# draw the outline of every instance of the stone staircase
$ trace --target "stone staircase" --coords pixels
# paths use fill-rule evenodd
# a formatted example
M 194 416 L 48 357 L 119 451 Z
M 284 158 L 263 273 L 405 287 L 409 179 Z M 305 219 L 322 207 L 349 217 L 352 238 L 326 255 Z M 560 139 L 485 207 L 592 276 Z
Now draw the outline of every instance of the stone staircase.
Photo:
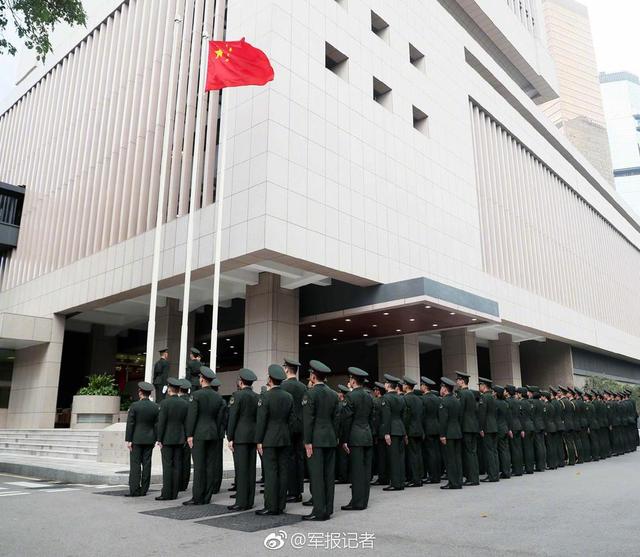
M 44 429 L 20 430 L 0 429 L 0 455 L 9 455 L 32 456 L 50 458 L 82 460 L 96 462 L 98 453 L 99 430 Z

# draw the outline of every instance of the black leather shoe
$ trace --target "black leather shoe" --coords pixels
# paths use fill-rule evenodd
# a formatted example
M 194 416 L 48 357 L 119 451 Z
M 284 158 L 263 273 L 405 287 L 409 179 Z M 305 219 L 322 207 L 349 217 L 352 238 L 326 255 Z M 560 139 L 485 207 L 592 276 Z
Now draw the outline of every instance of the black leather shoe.
M 301 519 L 308 521 L 325 521 L 329 519 L 329 517 L 325 515 L 318 515 L 310 514 L 308 515 L 304 515 Z
M 498 482 L 499 480 L 497 479 L 493 480 L 487 477 L 480 480 L 481 482 L 485 483 L 489 482 L 490 483 Z
M 470 486 L 479 486 L 479 482 L 475 482 L 465 481 L 462 485 L 467 487 Z
M 462 486 L 456 487 L 451 486 L 450 484 L 446 484 L 446 485 L 440 487 L 440 489 L 462 489 Z
M 345 480 L 342 480 L 338 479 L 337 481 L 336 479 L 334 483 L 337 485 L 347 484 L 349 482 Z
M 351 505 L 353 504 L 347 504 L 349 505 L 345 505 L 341 506 L 341 510 L 350 511 L 357 511 L 364 510 L 366 509 L 362 507 L 358 507 Z
M 392 486 L 388 486 L 384 488 L 383 487 L 383 491 L 400 491 L 404 489 L 405 488 L 400 488 Z
M 407 482 L 406 484 L 405 482 L 405 487 L 410 488 L 422 487 L 422 482 Z
M 196 505 L 197 506 L 205 504 L 196 502 L 194 500 L 190 500 L 188 501 L 183 502 L 183 505 L 188 506 Z
M 137 497 L 140 495 L 128 493 L 123 496 L 125 497 Z
M 313 500 L 311 499 L 307 501 L 304 501 L 302 504 L 302 505 L 308 507 L 312 507 L 313 505 Z
M 430 480 L 426 483 L 431 484 L 440 484 L 441 482 L 441 480 Z
M 378 479 L 375 481 L 370 483 L 370 485 L 375 486 L 388 485 L 388 482 Z
M 291 496 L 287 496 L 286 501 L 288 503 L 298 503 L 302 502 L 302 496 L 300 495 L 297 496 L 293 495 L 289 495 Z
M 275 516 L 281 513 L 279 513 L 275 511 L 271 511 L 265 508 L 255 511 L 255 514 L 261 516 Z
M 237 511 L 244 510 L 243 507 L 233 504 L 235 505 L 231 505 L 227 506 L 227 509 L 231 511 Z
M 167 498 L 162 496 L 159 496 L 154 498 L 156 499 L 154 500 L 159 501 L 165 501 L 172 500 L 171 498 Z
M 509 476 L 503 473 L 500 474 L 500 479 L 510 479 L 511 476 Z

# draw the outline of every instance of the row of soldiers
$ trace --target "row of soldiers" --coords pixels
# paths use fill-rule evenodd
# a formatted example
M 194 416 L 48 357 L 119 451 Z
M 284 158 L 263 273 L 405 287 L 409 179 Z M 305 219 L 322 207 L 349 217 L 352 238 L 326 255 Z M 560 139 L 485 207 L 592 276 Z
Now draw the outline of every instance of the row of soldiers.
M 147 398 L 154 386 L 140 383 L 140 401 L 130 408 L 126 439 L 131 450 L 130 494 L 145 495 L 149 485 L 151 452 L 154 438 L 162 446 L 163 488 L 160 500 L 173 499 L 187 486 L 192 451 L 194 467 L 193 498 L 183 504 L 207 504 L 219 490 L 222 477 L 222 445 L 225 433 L 234 456 L 236 501 L 229 509 L 236 512 L 254 507 L 257 452 L 261 456 L 264 484 L 264 507 L 256 514 L 281 514 L 287 503 L 301 503 L 305 468 L 310 476 L 312 498 L 302 504 L 314 507 L 307 520 L 327 520 L 333 512 L 333 498 L 336 469 L 342 482 L 351 481 L 352 499 L 343 510 L 361 510 L 367 507 L 371 485 L 385 485 L 385 492 L 440 482 L 445 472 L 449 481 L 441 489 L 458 489 L 465 485 L 479 485 L 481 473 L 487 482 L 607 457 L 635 450 L 638 444 L 637 413 L 627 390 L 620 393 L 589 391 L 565 387 L 545 391 L 536 387 L 494 386 L 489 379 L 480 378 L 479 392 L 468 389 L 469 375 L 458 371 L 456 382 L 441 377 L 439 394 L 432 380 L 422 376 L 419 391 L 414 380 L 385 374 L 385 382 L 369 387 L 368 373 L 356 367 L 348 368 L 349 386 L 340 385 L 339 395 L 325 385 L 331 370 L 319 361 L 310 362 L 310 379 L 307 387 L 296 378 L 300 363 L 287 358 L 283 366 L 273 365 L 268 368 L 268 387 L 259 395 L 251 387 L 257 376 L 248 368 L 239 372 L 238 388 L 227 405 L 215 390 L 216 374 L 206 366 L 198 365 L 199 388 L 188 394 L 192 381 L 168 378 L 168 396 L 158 407 Z M 149 435 L 136 439 L 139 427 Z

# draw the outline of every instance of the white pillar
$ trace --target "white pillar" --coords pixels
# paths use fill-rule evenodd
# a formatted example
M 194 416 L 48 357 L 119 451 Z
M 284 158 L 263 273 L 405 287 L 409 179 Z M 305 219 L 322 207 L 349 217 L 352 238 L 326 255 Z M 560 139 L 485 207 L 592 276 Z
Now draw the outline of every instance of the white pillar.
M 494 384 L 498 384 L 503 386 L 507 384 L 518 386 L 522 386 L 519 345 L 513 342 L 511 335 L 504 333 L 500 333 L 498 340 L 489 342 L 490 365 L 491 369 L 491 377 Z
M 461 371 L 466 372 L 471 376 L 469 382 L 470 388 L 476 388 L 478 381 L 478 366 L 475 333 L 471 332 L 466 329 L 456 329 L 441 332 L 442 355 L 443 371 L 444 376 L 455 380 L 456 376 L 455 371 Z
M 380 339 L 378 341 L 378 373 L 380 381 L 385 372 L 401 378 L 405 375 L 419 383 L 420 379 L 420 366 L 418 334 L 408 334 L 400 336 Z

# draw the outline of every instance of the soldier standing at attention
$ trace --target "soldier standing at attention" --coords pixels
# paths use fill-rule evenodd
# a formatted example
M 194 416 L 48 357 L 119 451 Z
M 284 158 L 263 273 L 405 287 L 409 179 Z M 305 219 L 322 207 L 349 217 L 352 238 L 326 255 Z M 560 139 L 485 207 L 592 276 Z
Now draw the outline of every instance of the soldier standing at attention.
M 540 389 L 536 386 L 527 386 L 527 394 L 531 404 L 534 427 L 534 442 L 535 472 L 543 472 L 546 468 L 546 452 L 544 436 L 544 416 L 545 410 L 544 405 L 540 398 Z
M 183 448 L 186 441 L 185 424 L 189 403 L 179 397 L 181 380 L 172 377 L 168 379 L 168 395 L 160 404 L 157 432 L 157 443 L 161 450 L 163 475 L 163 482 L 161 494 L 155 500 L 176 500 L 182 482 L 183 467 L 182 461 L 184 454 Z
M 386 393 L 381 401 L 382 410 L 382 430 L 387 448 L 387 460 L 389 467 L 389 477 L 390 485 L 382 489 L 386 491 L 396 491 L 404 489 L 405 477 L 405 465 L 404 448 L 407 437 L 403 419 L 405 403 L 402 397 L 397 394 L 397 389 L 400 379 L 389 374 L 384 374 Z
M 224 407 L 222 397 L 211 388 L 211 383 L 215 377 L 214 371 L 205 366 L 200 366 L 200 389 L 193 393 L 187 416 L 187 424 L 186 429 L 187 441 L 192 452 L 194 467 L 192 494 L 192 499 L 183 503 L 183 505 L 198 505 L 209 504 L 214 491 L 216 446 L 220 443 L 219 430 L 219 423 L 223 419 Z
M 313 509 L 311 514 L 303 516 L 303 520 L 320 521 L 328 520 L 333 512 L 333 508 L 335 488 L 335 470 L 336 448 L 338 441 L 339 402 L 337 394 L 325 384 L 325 379 L 331 372 L 330 368 L 316 360 L 311 360 L 310 365 L 310 382 L 312 386 L 303 399 L 303 428 L 305 449 L 309 467 L 311 492 L 313 503 Z
M 533 411 L 531 404 L 527 396 L 527 390 L 524 386 L 517 389 L 517 395 L 520 402 L 522 427 L 525 433 L 523 440 L 523 452 L 525 471 L 526 474 L 533 474 L 535 461 L 534 452 L 534 434 Z
M 371 470 L 373 451 L 373 437 L 372 433 L 373 413 L 373 400 L 363 388 L 364 381 L 368 373 L 356 367 L 348 367 L 349 385 L 352 389 L 345 397 L 345 406 L 343 410 L 343 429 L 342 436 L 344 441 L 343 450 L 348 453 L 350 462 L 352 486 L 352 495 L 349 503 L 341 507 L 342 510 L 363 510 L 367 508 L 369 499 Z
M 193 395 L 200 387 L 200 369 L 202 365 L 201 360 L 201 352 L 196 348 L 191 348 L 186 366 L 186 378 L 191 382 L 191 394 Z
M 478 413 L 480 429 L 480 435 L 483 440 L 483 446 L 485 453 L 486 470 L 487 476 L 481 481 L 486 482 L 499 482 L 499 462 L 497 444 L 497 414 L 496 401 L 491 388 L 492 380 L 484 378 L 479 378 L 479 389 L 481 394 L 478 409 Z
M 421 388 L 423 392 L 422 403 L 423 401 L 423 429 L 425 433 L 423 448 L 424 469 L 428 472 L 428 483 L 433 484 L 439 484 L 441 480 L 442 463 L 440 445 L 440 431 L 438 414 L 440 403 L 439 397 L 437 393 L 433 388 L 436 383 L 427 377 L 421 376 Z
M 463 434 L 462 449 L 462 458 L 465 481 L 464 486 L 479 486 L 479 469 L 477 449 L 478 444 L 479 426 L 477 414 L 477 407 L 474 394 L 469 390 L 468 385 L 470 375 L 464 372 L 456 371 L 457 378 L 456 381 L 458 388 L 457 394 L 461 404 L 461 417 L 462 421 L 461 425 Z
M 236 497 L 235 504 L 227 508 L 232 511 L 250 510 L 254 505 L 256 476 L 256 421 L 259 395 L 253 391 L 252 386 L 257 377 L 253 371 L 242 368 L 239 373 L 239 388 L 231 397 L 229 403 L 229 415 L 227 433 L 229 448 L 234 456 L 234 460 L 236 484 Z
M 403 379 L 405 396 L 404 395 L 405 405 L 405 427 L 408 439 L 406 456 L 407 462 L 408 481 L 405 483 L 405 487 L 421 487 L 423 483 L 424 469 L 422 455 L 422 446 L 424 438 L 423 419 L 423 403 L 421 397 L 415 389 L 416 381 L 405 376 Z
M 336 458 L 336 484 L 344 484 L 349 483 L 349 457 L 342 445 L 337 449 Z M 340 409 L 340 418 L 338 426 L 339 436 L 343 430 L 344 410 L 345 410 L 346 402 L 345 397 L 350 391 L 349 387 L 340 384 L 337 391 Z M 340 445 L 346 443 L 341 437 Z
M 540 393 L 540 398 L 544 406 L 544 434 L 546 462 L 547 467 L 552 470 L 557 469 L 557 450 L 556 446 L 557 430 L 555 408 L 550 401 L 551 396 L 550 392 L 541 390 Z
M 258 402 L 256 433 L 257 450 L 263 456 L 264 496 L 264 508 L 256 511 L 256 515 L 278 515 L 283 513 L 286 505 L 288 462 L 288 453 L 291 442 L 290 427 L 294 420 L 293 397 L 279 386 L 287 377 L 281 365 L 273 364 L 268 367 L 268 389 L 261 397 Z
M 384 383 L 379 382 L 375 382 L 373 391 L 374 395 L 374 405 L 373 410 L 374 414 L 373 425 L 375 464 L 377 479 L 370 485 L 388 485 L 388 467 L 386 451 L 386 445 L 382 428 L 382 407 L 381 405 L 383 396 L 386 390 Z
M 190 479 L 191 469 L 191 450 L 187 442 L 185 436 L 185 441 L 183 445 L 182 467 L 182 471 L 179 491 L 183 491 L 187 490 Z M 191 402 L 191 397 L 189 393 L 191 386 L 189 379 L 184 378 L 179 380 L 180 382 L 180 392 L 179 397 L 189 403 Z
M 515 396 L 516 394 L 516 387 L 513 385 L 505 385 L 504 396 L 510 408 L 512 429 L 512 436 L 509 441 L 510 452 L 513 476 L 523 476 L 523 455 L 522 440 L 524 436 L 524 432 L 522 427 L 521 416 L 520 403 Z
M 509 445 L 509 440 L 513 437 L 512 422 L 510 407 L 504 396 L 505 391 L 504 387 L 494 384 L 493 388 L 496 398 L 497 434 L 497 442 L 500 478 L 508 480 L 511 476 L 511 459 Z
M 153 382 L 155 389 L 155 402 L 159 404 L 164 397 L 162 391 L 163 387 L 167 382 L 170 367 L 168 361 L 169 353 L 167 348 L 164 348 L 159 351 L 161 357 L 155 362 L 153 370 Z
M 450 379 L 442 377 L 440 390 L 441 398 L 438 412 L 440 432 L 440 441 L 445 450 L 445 458 L 448 481 L 446 485 L 440 487 L 440 489 L 462 489 L 462 481 L 463 477 L 461 447 L 462 433 L 460 425 L 461 416 L 460 413 L 460 402 L 453 394 L 455 383 Z
M 127 497 L 145 496 L 149 488 L 151 475 L 151 462 L 153 447 L 156 441 L 156 429 L 159 410 L 158 405 L 149 399 L 151 392 L 155 389 L 152 384 L 141 381 L 138 385 L 138 394 L 139 400 L 133 403 L 129 409 L 125 434 L 125 439 L 130 455 L 129 490 Z
M 584 397 L 585 397 L 586 412 L 588 424 L 588 433 L 592 459 L 594 462 L 600 460 L 600 456 L 601 450 L 599 446 L 599 423 L 594 403 L 595 397 L 595 393 L 592 391 L 585 391 Z
M 214 463 L 214 485 L 213 494 L 218 494 L 221 486 L 223 473 L 223 459 L 224 441 L 228 420 L 228 412 L 229 410 L 226 402 L 222 397 L 223 410 L 221 419 L 218 422 L 218 436 L 219 442 L 216 446 L 216 449 Z M 221 385 L 220 379 L 216 376 L 211 383 L 211 387 L 217 394 Z
M 302 494 L 304 490 L 304 477 L 305 467 L 304 446 L 302 432 L 302 400 L 308 388 L 296 378 L 300 364 L 297 360 L 285 357 L 283 366 L 287 379 L 281 383 L 281 388 L 293 396 L 294 404 L 294 419 L 291 428 L 291 444 L 288 456 L 288 470 L 287 502 L 297 503 L 302 501 Z
M 564 407 L 558 396 L 558 390 L 552 387 L 549 388 L 550 398 L 550 403 L 554 409 L 555 427 L 556 431 L 555 436 L 555 463 L 557 467 L 565 467 L 564 456 L 564 442 L 563 438 L 565 429 L 563 415 Z

